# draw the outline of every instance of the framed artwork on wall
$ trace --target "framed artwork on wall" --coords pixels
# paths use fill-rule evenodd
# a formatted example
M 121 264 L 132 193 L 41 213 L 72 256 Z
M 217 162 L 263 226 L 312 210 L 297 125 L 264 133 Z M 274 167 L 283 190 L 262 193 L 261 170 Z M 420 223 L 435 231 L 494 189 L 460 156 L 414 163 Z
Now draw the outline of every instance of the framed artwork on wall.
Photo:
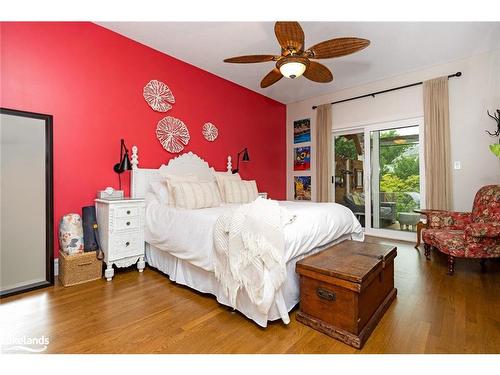
M 294 199 L 297 200 L 311 200 L 311 176 L 294 176 Z
M 311 147 L 309 146 L 306 146 L 302 147 L 295 147 L 294 150 L 294 171 L 309 171 L 311 166 L 310 163 L 310 159 Z
M 294 144 L 308 142 L 312 141 L 311 140 L 311 134 L 310 119 L 301 119 L 303 120 L 298 120 L 294 121 Z

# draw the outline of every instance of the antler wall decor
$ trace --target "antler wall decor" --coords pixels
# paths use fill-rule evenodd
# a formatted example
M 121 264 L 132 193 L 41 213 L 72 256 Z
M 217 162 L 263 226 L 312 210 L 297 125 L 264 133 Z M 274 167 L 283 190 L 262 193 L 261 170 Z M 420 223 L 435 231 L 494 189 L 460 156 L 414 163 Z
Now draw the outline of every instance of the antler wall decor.
M 500 109 L 497 109 L 495 114 L 493 115 L 491 115 L 488 110 L 487 112 L 488 116 L 495 120 L 497 124 L 497 130 L 493 133 L 487 130 L 485 131 L 491 136 L 500 136 Z
M 493 116 L 487 111 L 488 116 L 495 120 L 497 124 L 497 129 L 494 133 L 490 133 L 492 132 L 486 130 L 487 133 L 491 136 L 495 137 L 499 137 L 498 142 L 498 143 L 491 144 L 489 147 L 492 153 L 499 158 L 500 158 L 500 109 L 497 109 Z

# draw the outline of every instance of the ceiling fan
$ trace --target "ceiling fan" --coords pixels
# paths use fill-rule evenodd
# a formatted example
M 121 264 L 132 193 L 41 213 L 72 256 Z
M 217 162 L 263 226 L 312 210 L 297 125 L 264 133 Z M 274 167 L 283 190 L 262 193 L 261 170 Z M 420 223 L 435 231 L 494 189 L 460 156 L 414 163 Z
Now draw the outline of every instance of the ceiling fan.
M 265 88 L 277 82 L 284 76 L 293 79 L 303 75 L 310 80 L 317 82 L 324 83 L 330 82 L 334 79 L 331 71 L 325 66 L 311 59 L 325 59 L 343 56 L 359 51 L 365 48 L 370 44 L 370 40 L 352 37 L 337 38 L 324 41 L 313 46 L 306 50 L 304 48 L 304 32 L 298 22 L 276 22 L 274 29 L 277 39 L 281 47 L 281 55 L 251 55 L 234 57 L 223 60 L 227 63 L 253 63 L 268 62 L 272 61 L 276 62 L 276 67 L 264 77 L 260 84 L 261 88 Z

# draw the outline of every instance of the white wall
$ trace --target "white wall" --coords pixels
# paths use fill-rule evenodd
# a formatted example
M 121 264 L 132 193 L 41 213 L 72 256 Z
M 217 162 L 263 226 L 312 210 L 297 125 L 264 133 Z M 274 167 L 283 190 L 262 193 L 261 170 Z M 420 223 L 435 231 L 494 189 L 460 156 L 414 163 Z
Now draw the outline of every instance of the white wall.
M 312 197 L 315 201 L 315 169 L 316 151 L 314 135 L 316 113 L 311 106 L 339 100 L 456 73 L 461 70 L 462 76 L 458 78 L 450 78 L 449 83 L 451 141 L 452 146 L 451 155 L 452 161 L 461 161 L 462 169 L 453 171 L 453 185 L 454 209 L 470 211 L 475 192 L 482 186 L 487 184 L 500 183 L 500 160 L 489 151 L 488 145 L 495 142 L 494 138 L 488 136 L 484 130 L 495 131 L 495 123 L 486 115 L 486 109 L 491 112 L 500 107 L 500 50 L 491 52 L 397 76 L 368 84 L 305 100 L 287 105 L 287 199 L 293 199 L 293 175 L 306 174 L 293 171 L 293 120 L 310 117 L 313 137 L 311 155 Z M 361 125 L 423 116 L 422 85 L 376 96 L 333 105 L 333 129 L 338 130 Z

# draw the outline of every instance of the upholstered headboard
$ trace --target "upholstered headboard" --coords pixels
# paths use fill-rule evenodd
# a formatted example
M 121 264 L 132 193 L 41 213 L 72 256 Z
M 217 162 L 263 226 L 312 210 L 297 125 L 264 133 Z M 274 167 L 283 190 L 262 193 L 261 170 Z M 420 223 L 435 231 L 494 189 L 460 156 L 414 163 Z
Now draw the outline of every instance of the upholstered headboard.
M 203 181 L 210 181 L 214 179 L 214 173 L 226 173 L 231 174 L 232 168 L 231 156 L 227 156 L 227 170 L 222 172 L 217 172 L 214 168 L 209 166 L 208 163 L 192 152 L 187 152 L 169 161 L 165 168 L 168 174 L 176 175 L 183 176 L 181 175 L 193 174 L 199 177 Z M 132 198 L 144 198 L 149 187 L 149 183 L 155 181 L 159 181 L 161 177 L 157 169 L 147 169 L 139 168 L 138 148 L 133 145 L 131 161 L 132 165 L 131 186 L 130 193 Z

